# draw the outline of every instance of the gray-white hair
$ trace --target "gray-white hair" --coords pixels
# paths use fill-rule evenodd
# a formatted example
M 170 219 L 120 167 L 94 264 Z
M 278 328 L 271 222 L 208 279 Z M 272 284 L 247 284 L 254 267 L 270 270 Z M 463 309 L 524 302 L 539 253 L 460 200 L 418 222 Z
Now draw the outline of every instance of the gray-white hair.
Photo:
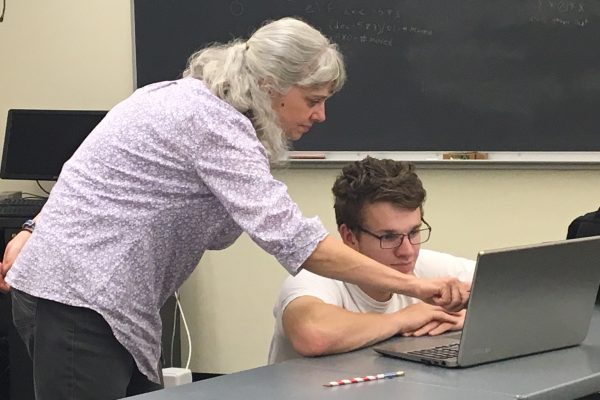
M 317 30 L 306 23 L 295 18 L 286 17 L 263 25 L 246 41 L 238 39 L 226 44 L 215 44 L 196 52 L 189 58 L 187 67 L 183 75 L 201 79 L 214 94 L 231 105 L 240 112 L 250 117 L 259 139 L 268 151 L 270 162 L 282 161 L 288 149 L 288 140 L 279 124 L 277 115 L 273 109 L 269 90 L 284 94 L 293 86 L 316 87 L 330 84 L 333 94 L 341 89 L 346 79 L 346 73 L 343 58 L 337 46 L 331 42 Z

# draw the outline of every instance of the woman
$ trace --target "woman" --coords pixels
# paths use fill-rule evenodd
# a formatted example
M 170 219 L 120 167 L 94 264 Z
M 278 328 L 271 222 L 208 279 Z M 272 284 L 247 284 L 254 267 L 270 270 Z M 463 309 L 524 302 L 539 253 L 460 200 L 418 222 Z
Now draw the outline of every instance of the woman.
M 111 399 L 160 388 L 159 360 L 161 323 L 158 309 L 192 272 L 205 250 L 226 248 L 244 232 L 293 274 L 304 268 L 325 276 L 411 295 L 453 310 L 465 305 L 468 287 L 452 278 L 427 281 L 399 273 L 355 252 L 329 236 L 318 219 L 305 219 L 287 194 L 286 187 L 271 176 L 270 164 L 283 158 L 288 140 L 298 140 L 315 123 L 325 121 L 325 101 L 343 86 L 346 77 L 342 57 L 335 46 L 313 28 L 297 19 L 286 18 L 264 25 L 247 40 L 207 48 L 192 55 L 182 80 L 152 84 L 140 89 L 112 109 L 66 164 L 33 230 L 31 223 L 9 244 L 1 271 L 12 288 L 14 321 L 33 358 L 36 399 L 85 398 Z

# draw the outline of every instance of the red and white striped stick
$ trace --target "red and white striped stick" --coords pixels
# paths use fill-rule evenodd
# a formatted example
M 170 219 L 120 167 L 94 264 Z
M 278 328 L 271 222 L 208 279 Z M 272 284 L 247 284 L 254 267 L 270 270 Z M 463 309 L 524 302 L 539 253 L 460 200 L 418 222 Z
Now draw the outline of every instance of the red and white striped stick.
M 382 373 L 375 375 L 371 375 L 363 377 L 358 377 L 350 379 L 344 379 L 337 381 L 332 381 L 322 386 L 328 387 L 332 387 L 350 384 L 370 381 L 383 379 L 387 379 L 401 376 L 405 375 L 403 371 L 396 371 L 398 372 Z

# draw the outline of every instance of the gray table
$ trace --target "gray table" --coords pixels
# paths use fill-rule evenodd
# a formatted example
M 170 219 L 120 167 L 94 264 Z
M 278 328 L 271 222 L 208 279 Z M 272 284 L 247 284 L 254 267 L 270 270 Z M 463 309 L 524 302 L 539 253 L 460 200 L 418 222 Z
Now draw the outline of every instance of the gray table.
M 137 400 L 156 400 L 173 399 L 177 400 L 228 399 L 334 399 L 397 398 L 401 395 L 405 399 L 487 399 L 491 400 L 512 399 L 574 399 L 600 391 L 600 309 L 596 309 L 588 336 L 582 345 L 570 348 L 462 369 L 446 369 L 380 356 L 370 348 L 334 356 L 291 360 L 280 364 L 254 369 L 134 397 Z M 405 370 L 405 377 L 354 384 L 332 388 L 321 386 L 329 381 L 398 370 Z

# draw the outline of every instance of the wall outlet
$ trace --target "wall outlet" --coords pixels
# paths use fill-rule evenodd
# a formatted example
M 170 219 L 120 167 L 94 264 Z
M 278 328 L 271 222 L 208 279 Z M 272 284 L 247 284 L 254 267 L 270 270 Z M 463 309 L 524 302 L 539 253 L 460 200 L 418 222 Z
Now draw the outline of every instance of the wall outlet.
M 192 381 L 192 375 L 190 370 L 185 368 L 163 368 L 162 373 L 163 373 L 164 387 L 167 388 L 184 384 L 191 383 Z

